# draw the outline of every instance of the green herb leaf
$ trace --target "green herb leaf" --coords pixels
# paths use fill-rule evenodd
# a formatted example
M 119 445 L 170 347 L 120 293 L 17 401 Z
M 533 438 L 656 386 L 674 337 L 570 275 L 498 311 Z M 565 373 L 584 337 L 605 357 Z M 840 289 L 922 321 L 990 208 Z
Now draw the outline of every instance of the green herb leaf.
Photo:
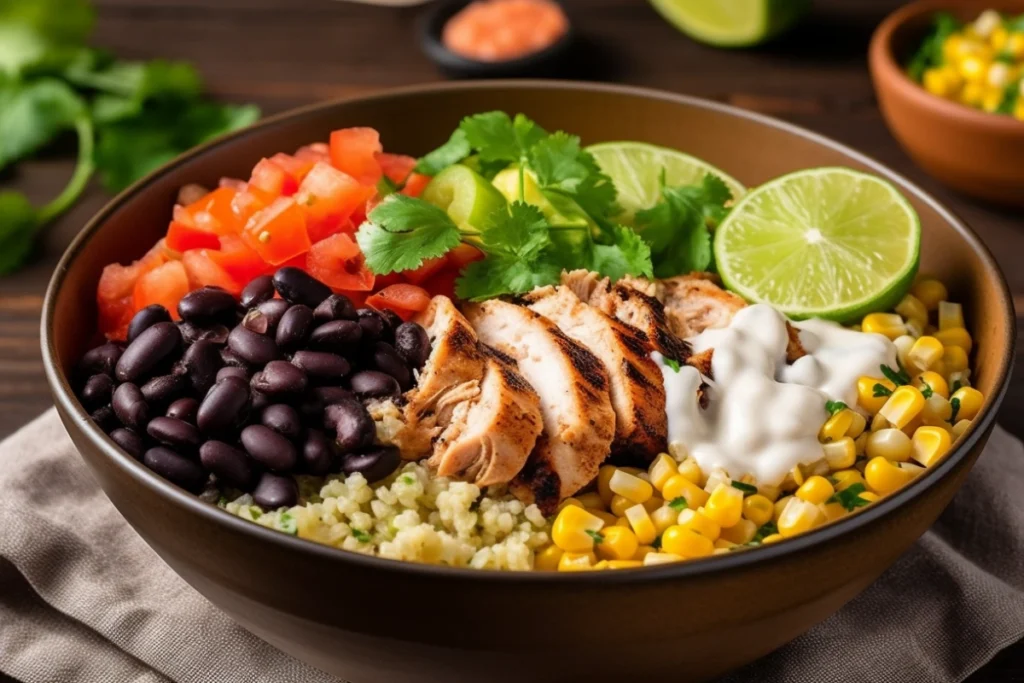
M 466 117 L 459 125 L 471 147 L 477 151 L 481 160 L 485 162 L 503 161 L 508 162 L 523 161 L 527 159 L 530 148 L 548 134 L 544 130 L 528 118 L 521 114 L 516 115 L 514 121 L 506 112 L 494 111 Z
M 12 272 L 26 260 L 31 252 L 38 223 L 36 211 L 24 195 L 11 191 L 0 192 L 0 275 Z
M 688 507 L 687 501 L 685 497 L 680 496 L 673 499 L 668 503 L 669 507 L 675 510 L 680 510 L 684 509 Z
M 948 421 L 951 424 L 955 424 L 957 419 L 957 418 L 961 405 L 959 397 L 955 397 L 950 400 L 950 403 L 952 408 L 951 415 Z
M 457 128 L 451 135 L 448 141 L 438 148 L 430 152 L 419 159 L 415 168 L 415 172 L 432 176 L 436 175 L 446 168 L 463 160 L 470 155 L 472 149 L 465 132 L 462 128 Z
M 921 381 L 922 386 L 921 391 L 924 398 L 927 399 L 931 397 L 934 392 L 930 385 L 927 382 Z
M 948 37 L 961 29 L 962 25 L 955 17 L 947 12 L 937 12 L 933 18 L 933 24 L 930 34 L 921 42 L 920 46 L 907 63 L 907 74 L 912 79 L 920 83 L 927 69 L 939 66 L 944 63 L 943 50 L 943 45 Z
M 681 365 L 678 360 L 667 357 L 663 359 L 664 364 L 670 368 L 677 373 L 681 370 Z
M 45 63 L 55 67 L 68 61 L 84 44 L 92 29 L 95 15 L 91 5 L 85 0 L 3 0 L 0 4 L 0 70 L 15 76 Z
M 376 186 L 376 190 L 379 197 L 382 199 L 399 191 L 401 187 L 385 175 L 382 175 Z
M 0 86 L 0 169 L 11 163 L 40 149 L 49 143 L 60 133 L 73 127 L 76 121 L 85 115 L 86 107 L 84 102 L 74 91 L 61 81 L 47 78 L 24 84 L 10 82 Z
M 608 244 L 596 244 L 592 246 L 590 263 L 584 264 L 590 269 L 600 273 L 615 281 L 626 275 L 653 277 L 653 267 L 650 248 L 643 238 L 630 228 L 617 224 L 611 226 L 606 234 L 612 243 Z M 581 265 L 577 262 L 564 264 L 565 269 L 570 270 Z
M 953 381 L 951 388 L 951 393 L 955 393 L 958 390 L 964 386 L 963 382 L 959 379 Z
M 743 482 L 735 480 L 731 481 L 731 486 L 743 492 L 745 496 L 755 494 L 759 492 L 756 486 Z
M 882 374 L 896 386 L 901 386 L 910 384 L 910 378 L 907 374 L 906 371 L 901 368 L 898 370 L 894 370 L 883 364 L 880 367 Z
M 851 511 L 867 505 L 871 502 L 862 498 L 858 495 L 866 491 L 865 485 L 861 483 L 854 483 L 848 487 L 833 494 L 825 503 L 840 503 L 847 511 Z
M 589 530 L 589 529 L 584 531 L 593 539 L 595 546 L 601 543 L 606 539 L 603 535 L 597 531 Z
M 286 533 L 293 535 L 297 535 L 297 522 L 291 514 L 287 512 L 280 513 L 278 520 L 278 529 Z
M 873 396 L 876 397 L 890 396 L 893 393 L 891 389 L 880 383 L 876 383 L 873 387 Z
M 774 521 L 770 521 L 759 527 L 753 538 L 748 545 L 759 545 L 767 537 L 778 533 L 778 529 L 776 524 Z
M 358 529 L 351 529 L 352 536 L 362 543 L 369 543 L 372 537 L 365 531 Z
M 828 413 L 832 416 L 848 408 L 847 404 L 841 401 L 837 401 L 827 400 L 825 406 Z
M 398 194 L 393 194 L 375 208 L 368 217 L 369 221 L 359 228 L 356 238 L 370 269 L 378 275 L 418 268 L 425 259 L 441 256 L 459 244 L 460 234 L 457 227 L 444 210 L 424 201 Z

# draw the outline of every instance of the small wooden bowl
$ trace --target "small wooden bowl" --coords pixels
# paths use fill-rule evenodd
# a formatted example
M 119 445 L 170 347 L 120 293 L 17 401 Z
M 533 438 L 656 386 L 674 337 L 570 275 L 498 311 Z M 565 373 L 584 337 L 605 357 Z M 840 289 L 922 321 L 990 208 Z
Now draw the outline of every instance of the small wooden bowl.
M 931 94 L 905 74 L 904 62 L 925 35 L 935 12 L 946 11 L 965 21 L 973 20 L 985 7 L 1012 14 L 1024 12 L 1024 0 L 989 0 L 982 5 L 968 0 L 921 0 L 905 6 L 885 19 L 874 33 L 869 50 L 869 63 L 876 93 L 884 117 L 892 133 L 919 166 L 945 184 L 972 196 L 998 203 L 1024 207 L 1024 122 L 1005 115 L 990 114 Z

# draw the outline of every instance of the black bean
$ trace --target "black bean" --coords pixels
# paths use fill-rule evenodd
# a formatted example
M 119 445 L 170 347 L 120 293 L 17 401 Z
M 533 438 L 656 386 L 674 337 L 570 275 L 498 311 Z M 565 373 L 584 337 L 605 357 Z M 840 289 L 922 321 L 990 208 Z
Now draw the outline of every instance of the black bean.
M 285 312 L 289 309 L 291 304 L 282 299 L 271 299 L 258 305 L 257 310 L 266 317 L 268 325 L 268 333 L 273 334 Z
M 333 294 L 319 304 L 314 311 L 314 318 L 317 323 L 328 322 L 334 320 L 356 320 L 357 318 L 354 305 L 350 299 L 343 295 Z
M 258 334 L 267 334 L 270 328 L 269 318 L 257 309 L 252 309 L 246 313 L 241 323 L 245 328 Z
M 318 387 L 313 389 L 314 394 L 319 398 L 323 405 L 329 405 L 347 400 L 355 400 L 354 395 L 349 391 L 343 388 L 335 386 L 326 386 L 324 387 Z
M 263 409 L 260 420 L 263 425 L 292 440 L 297 440 L 302 434 L 302 424 L 298 412 L 290 406 L 285 404 L 272 404 Z
M 304 421 L 310 425 L 321 426 L 323 422 L 323 418 L 324 402 L 315 394 L 309 391 L 297 404 L 297 410 Z
M 373 398 L 396 397 L 401 393 L 398 381 L 390 375 L 379 371 L 365 370 L 353 374 L 349 381 L 350 389 L 360 398 Z
M 275 510 L 279 508 L 294 506 L 298 501 L 298 485 L 292 477 L 281 476 L 266 472 L 261 477 L 252 495 L 255 503 L 265 510 Z
M 139 431 L 143 430 L 149 418 L 149 408 L 140 389 L 134 384 L 126 382 L 119 385 L 114 391 L 112 397 L 112 407 L 119 421 L 126 427 Z
M 218 322 L 233 322 L 237 302 L 234 296 L 225 290 L 215 287 L 205 286 L 187 293 L 178 303 L 178 313 L 182 319 L 199 324 L 210 324 Z
M 199 401 L 191 397 L 185 397 L 177 400 L 171 403 L 166 412 L 166 416 L 194 424 L 195 425 L 199 406 Z
M 169 446 L 180 452 L 195 452 L 203 442 L 203 438 L 197 427 L 189 423 L 179 419 L 168 417 L 154 417 L 148 424 L 146 430 L 150 437 L 161 443 Z
M 147 402 L 154 408 L 162 408 L 189 392 L 191 382 L 187 376 L 171 374 L 153 378 L 140 387 L 141 391 Z
M 298 366 L 283 360 L 270 361 L 261 372 L 257 372 L 252 378 L 251 385 L 253 389 L 272 395 L 291 395 L 297 397 L 305 391 L 308 383 L 306 372 Z
M 342 452 L 349 452 L 365 448 L 373 443 L 375 436 L 375 424 L 366 409 L 359 401 L 348 399 L 329 405 L 324 410 L 324 426 L 335 432 L 337 445 Z
M 86 352 L 78 364 L 78 371 L 80 376 L 87 377 L 100 373 L 114 376 L 116 366 L 124 350 L 114 342 L 108 342 Z
M 132 342 L 144 331 L 155 324 L 162 322 L 171 322 L 172 318 L 166 308 L 159 304 L 151 304 L 139 310 L 132 318 L 129 324 L 127 334 L 127 339 L 128 343 Z
M 280 354 L 276 344 L 270 337 L 253 332 L 243 326 L 239 325 L 233 328 L 228 338 L 228 346 L 230 351 L 244 362 L 254 365 L 263 365 L 272 360 L 279 358 Z
M 211 440 L 204 442 L 200 448 L 200 460 L 203 466 L 215 475 L 219 481 L 244 491 L 250 490 L 254 482 L 254 470 L 249 460 L 244 452 L 222 441 Z
M 288 439 L 262 424 L 246 426 L 242 431 L 240 439 L 243 447 L 250 456 L 262 465 L 273 471 L 280 472 L 286 472 L 293 469 L 297 465 L 298 455 L 296 448 Z
M 199 396 L 204 396 L 219 377 L 219 372 L 222 368 L 223 362 L 219 348 L 213 341 L 206 339 L 200 339 L 191 345 L 186 351 L 181 362 L 181 366 L 187 376 L 192 387 Z
M 373 362 L 377 369 L 394 378 L 403 392 L 412 387 L 412 374 L 404 361 L 393 346 L 385 342 L 377 342 L 374 346 L 372 356 Z
M 278 346 L 283 349 L 289 350 L 297 348 L 307 340 L 313 323 L 313 312 L 308 306 L 297 304 L 289 308 L 282 317 L 277 327 L 275 339 Z
M 205 434 L 221 434 L 231 432 L 244 422 L 249 404 L 249 388 L 247 382 L 235 377 L 225 377 L 217 382 L 210 390 L 202 401 L 197 414 L 197 425 Z
M 275 291 L 272 278 L 268 275 L 261 275 L 251 280 L 241 292 L 240 303 L 249 309 L 273 298 Z
M 310 475 L 323 476 L 330 472 L 334 465 L 336 458 L 335 443 L 321 431 L 314 429 L 309 429 L 302 451 L 302 471 Z
M 413 369 L 421 370 L 429 356 L 431 349 L 429 338 L 424 328 L 417 323 L 411 321 L 400 324 L 395 332 L 395 348 L 401 358 Z
M 391 445 L 361 453 L 345 455 L 342 464 L 342 469 L 347 474 L 360 473 L 371 483 L 384 479 L 398 468 L 401 460 L 399 450 Z
M 117 428 L 110 433 L 110 438 L 123 450 L 137 460 L 142 458 L 144 450 L 144 443 L 142 437 L 134 431 L 124 428 Z
M 385 339 L 390 342 L 394 340 L 394 332 L 403 322 L 401 318 L 393 311 L 389 309 L 380 309 L 379 312 L 386 322 Z
M 197 494 L 203 490 L 207 477 L 200 465 L 166 447 L 159 446 L 150 449 L 145 452 L 143 459 L 145 465 L 160 476 L 192 493 Z
M 251 399 L 251 407 L 252 411 L 257 412 L 272 404 L 273 402 L 271 398 L 268 394 L 255 390 L 251 389 L 250 393 Z
M 182 336 L 175 324 L 167 322 L 155 324 L 142 332 L 125 350 L 118 361 L 115 370 L 115 378 L 122 382 L 136 382 L 145 379 L 165 365 L 169 365 L 174 355 L 180 351 L 182 344 Z
M 236 377 L 246 382 L 249 382 L 250 376 L 246 368 L 233 366 L 225 366 L 217 372 L 215 381 L 219 381 L 227 377 Z
M 120 426 L 119 421 L 113 409 L 110 405 L 106 405 L 97 409 L 90 414 L 92 421 L 98 425 L 101 430 L 107 433 L 111 432 Z
M 388 329 L 388 325 L 383 315 L 377 310 L 370 308 L 361 308 L 356 311 L 358 318 L 358 323 L 362 331 L 363 338 L 370 341 L 377 341 L 383 338 Z
M 310 338 L 310 345 L 314 348 L 323 350 L 344 352 L 349 350 L 355 345 L 359 343 L 363 336 L 363 331 L 358 323 L 346 320 L 338 320 L 325 323 L 314 329 Z
M 110 402 L 114 388 L 114 381 L 109 375 L 101 373 L 91 376 L 85 383 L 80 393 L 81 402 L 86 409 L 91 410 L 95 409 Z
M 188 321 L 180 321 L 179 326 L 183 339 L 186 344 L 192 344 L 198 341 L 203 340 L 209 341 L 219 346 L 223 346 L 226 342 L 230 330 L 224 325 L 215 325 L 204 327 Z
M 295 267 L 287 266 L 277 270 L 273 277 L 273 281 L 275 288 L 284 299 L 294 304 L 303 304 L 314 309 L 332 293 L 329 287 L 315 279 L 303 270 Z
M 339 381 L 349 374 L 351 367 L 348 361 L 342 356 L 327 352 L 301 350 L 294 353 L 291 363 L 304 371 L 309 377 L 324 381 Z

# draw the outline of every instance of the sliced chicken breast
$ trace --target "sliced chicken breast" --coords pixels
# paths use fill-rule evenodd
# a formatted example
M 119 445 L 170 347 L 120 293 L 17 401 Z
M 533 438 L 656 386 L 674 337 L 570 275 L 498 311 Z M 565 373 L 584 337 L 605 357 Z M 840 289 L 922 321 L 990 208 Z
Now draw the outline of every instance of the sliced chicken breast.
M 615 415 L 615 438 L 611 447 L 612 459 L 623 464 L 646 464 L 667 447 L 667 422 L 663 376 L 658 365 L 651 357 L 646 338 L 635 329 L 583 302 L 566 286 L 540 288 L 526 296 L 530 309 L 551 320 L 569 337 L 589 349 L 603 364 L 608 374 L 611 402 Z
M 543 431 L 524 469 L 512 483 L 512 492 L 523 501 L 535 502 L 546 512 L 553 512 L 560 500 L 577 492 L 595 478 L 601 464 L 608 455 L 615 433 L 615 416 L 611 403 L 608 375 L 601 361 L 584 347 L 568 337 L 550 320 L 523 306 L 498 300 L 465 305 L 465 313 L 481 340 L 515 360 L 521 373 L 540 396 Z

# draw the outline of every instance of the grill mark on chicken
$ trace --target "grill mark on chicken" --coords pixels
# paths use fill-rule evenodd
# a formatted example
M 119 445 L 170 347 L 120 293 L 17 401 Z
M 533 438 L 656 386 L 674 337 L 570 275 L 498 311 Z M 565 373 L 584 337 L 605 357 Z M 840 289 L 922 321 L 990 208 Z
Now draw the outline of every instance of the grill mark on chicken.
M 561 499 L 561 483 L 558 474 L 551 470 L 548 464 L 532 454 L 523 469 L 510 486 L 510 490 L 520 499 L 532 499 L 544 515 L 551 515 L 556 511 Z M 538 449 L 535 453 L 541 450 L 542 442 L 547 440 L 543 435 L 538 441 Z
M 697 369 L 703 375 L 713 380 L 713 375 L 712 362 L 714 348 L 708 348 L 701 352 L 693 355 L 687 360 L 687 364 Z

